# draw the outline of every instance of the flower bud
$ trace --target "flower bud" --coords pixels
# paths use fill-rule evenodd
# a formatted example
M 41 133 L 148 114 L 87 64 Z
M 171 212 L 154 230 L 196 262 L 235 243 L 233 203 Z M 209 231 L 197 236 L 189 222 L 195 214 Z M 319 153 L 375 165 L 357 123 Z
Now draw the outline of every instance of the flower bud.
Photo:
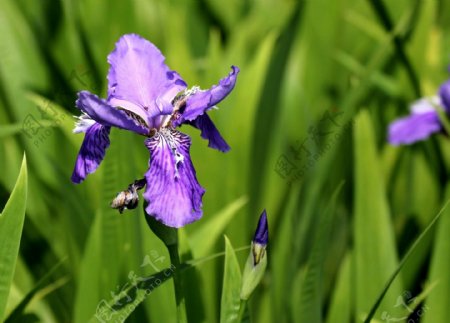
M 268 227 L 266 211 L 264 210 L 261 215 L 258 224 L 251 246 L 251 250 L 244 269 L 242 281 L 241 293 L 240 297 L 244 300 L 247 300 L 261 280 L 267 266 L 267 257 L 266 248 L 268 241 Z

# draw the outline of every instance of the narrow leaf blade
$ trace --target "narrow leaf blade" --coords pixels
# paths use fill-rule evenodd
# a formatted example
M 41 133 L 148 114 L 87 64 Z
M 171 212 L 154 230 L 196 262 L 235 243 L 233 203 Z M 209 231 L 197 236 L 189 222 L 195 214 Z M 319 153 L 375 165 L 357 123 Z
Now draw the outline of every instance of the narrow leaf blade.
M 225 259 L 221 304 L 221 310 L 220 323 L 230 323 L 235 322 L 238 318 L 240 307 L 241 274 L 240 267 L 234 250 L 227 237 L 225 237 Z
M 18 255 L 23 226 L 26 208 L 27 194 L 27 173 L 26 158 L 24 155 L 20 172 L 14 188 L 10 197 L 0 217 L 0 236 L 3 240 L 0 246 L 0 321 L 4 317 L 6 305 L 13 277 L 15 267 Z
M 354 233 L 354 264 L 355 272 L 352 285 L 355 286 L 355 320 L 360 320 L 367 316 L 373 301 L 398 265 L 393 228 L 390 217 L 382 175 L 381 169 L 375 144 L 375 137 L 370 115 L 367 111 L 363 111 L 357 116 L 354 129 L 355 147 L 355 204 Z M 402 314 L 399 309 L 394 307 L 398 296 L 402 293 L 400 282 L 396 280 L 379 307 L 391 315 Z

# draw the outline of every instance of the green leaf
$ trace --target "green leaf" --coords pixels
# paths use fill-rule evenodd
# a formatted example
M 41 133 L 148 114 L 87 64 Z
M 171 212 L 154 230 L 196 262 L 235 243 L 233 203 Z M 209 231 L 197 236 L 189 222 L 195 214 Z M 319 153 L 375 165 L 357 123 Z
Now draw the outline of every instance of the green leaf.
M 393 41 L 397 57 L 404 66 L 408 74 L 408 78 L 415 92 L 416 97 L 421 97 L 421 91 L 420 86 L 419 79 L 415 71 L 405 50 L 404 41 L 403 37 L 397 34 L 394 34 Z M 373 9 L 377 15 L 387 32 L 395 32 L 395 27 L 392 21 L 388 11 L 382 0 L 371 0 L 368 2 L 372 5 Z M 408 26 L 413 24 L 413 14 L 408 20 Z M 411 7 L 417 7 L 420 1 L 415 1 L 415 4 Z
M 297 34 L 300 28 L 304 12 L 305 1 L 298 1 L 292 9 L 292 15 L 289 21 L 280 35 L 277 43 L 272 54 L 271 60 L 267 71 L 265 81 L 258 105 L 258 110 L 255 117 L 255 126 L 253 136 L 251 159 L 252 168 L 250 169 L 249 176 L 250 189 L 256 200 L 251 202 L 251 207 L 254 208 L 260 202 L 257 198 L 261 198 L 265 180 L 268 173 L 266 169 L 268 163 L 270 150 L 268 149 L 273 143 L 273 136 L 267 136 L 267 129 L 272 129 L 274 125 L 278 124 L 281 113 L 273 113 L 273 107 L 280 105 L 283 80 L 287 72 L 287 68 L 290 55 Z M 260 139 L 265 137 L 265 141 Z
M 7 125 L 2 125 L 0 129 L 0 138 L 1 138 L 17 134 L 18 133 L 23 129 L 23 124 L 9 124 Z
M 382 287 L 397 267 L 397 258 L 393 227 L 390 217 L 379 159 L 376 149 L 374 131 L 369 113 L 363 110 L 356 118 L 354 131 L 355 149 L 355 200 L 355 209 L 353 230 L 354 238 L 354 269 L 353 286 L 355 286 L 355 320 L 358 321 L 367 315 Z M 402 294 L 401 285 L 398 280 L 394 284 L 381 305 L 382 309 L 386 311 L 392 316 L 399 313 L 400 308 L 394 308 L 398 296 Z
M 234 322 L 238 319 L 240 307 L 241 274 L 239 264 L 234 250 L 228 238 L 225 235 L 225 256 L 224 273 L 222 290 L 220 323 L 230 323 Z
M 292 279 L 298 266 L 292 262 L 294 250 L 293 243 L 304 237 L 298 236 L 298 232 L 293 229 L 293 225 L 298 214 L 298 207 L 299 187 L 296 187 L 290 191 L 285 203 L 284 208 L 280 213 L 281 214 L 279 228 L 274 234 L 277 236 L 277 242 L 270 246 L 271 254 L 271 258 L 270 267 L 271 275 L 276 276 L 277 280 L 273 281 L 271 288 L 272 297 L 271 304 L 274 312 L 278 313 L 280 321 L 287 321 L 288 313 L 288 304 L 291 294 L 285 292 L 292 287 Z
M 432 256 L 431 267 L 428 281 L 432 284 L 436 283 L 436 285 L 428 297 L 425 305 L 428 310 L 426 311 L 423 322 L 428 323 L 439 322 L 442 318 L 446 318 L 450 317 L 450 308 L 448 305 L 448 301 L 450 298 L 450 289 L 447 287 L 450 286 L 450 262 L 448 257 L 450 253 L 450 241 L 449 237 L 450 227 L 450 209 L 446 209 L 437 229 Z M 450 196 L 450 186 L 447 186 L 446 195 L 448 199 Z
M 2 242 L 0 245 L 0 320 L 2 320 L 5 314 L 5 309 L 12 281 L 15 267 L 18 255 L 23 226 L 26 208 L 27 194 L 27 165 L 25 155 L 24 155 L 20 172 L 14 188 L 10 197 L 0 217 L 0 235 Z
M 142 303 L 148 295 L 149 295 L 157 288 L 173 276 L 175 270 L 180 270 L 183 268 L 176 268 L 172 266 L 155 274 L 145 277 L 138 277 L 136 282 L 134 283 L 124 285 L 120 292 L 117 299 L 113 299 L 107 300 L 103 299 L 98 303 L 95 315 L 89 320 L 92 322 L 116 320 L 120 320 L 120 322 L 124 322 L 127 317 L 136 309 L 138 305 Z
M 247 197 L 240 197 L 231 203 L 217 214 L 215 215 L 207 222 L 190 236 L 190 240 L 191 248 L 196 257 L 201 257 L 206 255 L 214 246 L 217 240 L 234 216 L 248 201 Z M 204 238 L 208 236 L 208 240 Z
M 47 290 L 46 295 L 50 292 L 60 287 L 68 281 L 68 277 L 63 277 L 55 282 L 52 281 L 54 273 L 59 269 L 60 269 L 63 263 L 67 259 L 64 259 L 58 263 L 43 276 L 36 284 L 33 289 L 28 292 L 19 304 L 11 313 L 5 321 L 5 323 L 21 322 L 23 318 L 25 310 L 29 304 L 35 297 L 37 293 L 42 291 L 45 289 Z
M 331 232 L 337 197 L 343 186 L 342 182 L 336 189 L 330 200 L 329 204 L 322 214 L 320 220 L 316 234 L 312 244 L 312 249 L 306 267 L 306 271 L 298 276 L 302 281 L 300 290 L 293 289 L 294 297 L 300 291 L 298 306 L 293 309 L 293 315 L 294 321 L 301 322 L 322 322 L 322 305 L 323 276 L 325 259 L 329 248 L 329 239 Z
M 50 108 L 56 112 L 48 116 L 52 119 L 50 120 L 42 120 L 38 121 L 45 126 L 59 127 L 64 133 L 69 141 L 76 147 L 80 144 L 81 140 L 81 136 L 75 136 L 72 131 L 76 120 L 73 116 L 56 103 L 42 96 L 32 92 L 27 93 L 28 101 L 30 101 L 38 107 L 44 110 Z
M 114 291 L 119 281 L 122 262 L 125 256 L 124 247 L 124 233 L 127 228 L 124 220 L 117 211 L 110 207 L 110 203 L 117 193 L 119 191 L 127 187 L 127 184 L 123 184 L 124 171 L 121 164 L 122 148 L 126 138 L 112 131 L 111 136 L 111 142 L 116 142 L 108 150 L 108 156 L 102 164 L 103 180 L 101 183 L 100 204 L 95 217 L 94 224 L 89 235 L 88 242 L 86 245 L 81 266 L 79 289 L 77 291 L 75 306 L 75 322 L 85 322 L 91 316 L 99 302 L 104 298 L 109 296 L 112 291 Z
M 95 305 L 101 297 L 100 292 L 100 285 L 99 280 L 101 268 L 100 248 L 101 226 L 101 217 L 97 214 L 89 234 L 88 240 L 86 244 L 79 274 L 79 284 L 76 293 L 74 308 L 74 322 L 85 322 L 91 315 L 95 309 Z
M 342 261 L 338 276 L 336 280 L 336 284 L 334 288 L 333 293 L 331 297 L 330 306 L 328 313 L 326 323 L 345 322 L 351 322 L 351 255 L 349 252 Z
M 369 323 L 374 315 L 377 309 L 387 292 L 390 287 L 401 270 L 412 254 L 417 248 L 421 243 L 436 223 L 446 209 L 450 202 L 450 199 L 449 199 L 434 218 L 419 236 L 414 242 L 405 254 L 402 259 L 398 266 L 390 277 L 382 291 L 378 297 L 375 303 L 371 309 L 369 314 L 367 318 L 365 319 L 364 323 Z M 421 295 L 417 296 L 417 301 L 419 301 L 420 296 Z

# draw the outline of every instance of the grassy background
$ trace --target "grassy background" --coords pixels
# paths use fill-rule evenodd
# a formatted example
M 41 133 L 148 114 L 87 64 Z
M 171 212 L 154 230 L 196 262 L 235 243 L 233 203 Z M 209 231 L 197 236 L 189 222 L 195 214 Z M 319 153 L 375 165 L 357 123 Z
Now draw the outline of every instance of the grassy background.
M 28 159 L 28 199 L 19 255 L 6 307 L 6 315 L 45 277 L 19 322 L 85 322 L 92 318 L 101 300 L 110 301 L 134 276 L 142 277 L 170 265 L 164 246 L 148 229 L 141 208 L 120 215 L 108 207 L 112 197 L 147 170 L 148 154 L 141 137 L 115 129 L 111 135 L 111 145 L 100 168 L 81 185 L 71 184 L 70 177 L 83 136 L 73 134 L 76 92 L 85 88 L 104 97 L 106 90 L 107 56 L 122 33 L 137 33 L 155 43 L 166 56 L 168 65 L 179 72 L 189 84 L 207 88 L 227 74 L 232 63 L 242 69 L 234 92 L 210 115 L 232 148 L 227 155 L 207 148 L 196 129 L 181 129 L 192 136 L 192 158 L 201 184 L 208 190 L 204 197 L 204 219 L 182 229 L 183 260 L 203 258 L 225 250 L 224 232 L 235 248 L 248 245 L 261 210 L 267 208 L 270 230 L 269 263 L 266 275 L 249 303 L 251 322 L 362 322 L 405 252 L 450 196 L 446 189 L 450 162 L 448 138 L 439 135 L 415 146 L 395 148 L 386 144 L 386 127 L 394 118 L 407 113 L 409 103 L 422 95 L 434 95 L 440 83 L 447 79 L 450 48 L 450 2 L 442 0 L 353 1 L 198 0 L 178 1 L 1 0 L 0 5 L 0 201 L 5 205 L 17 179 L 24 151 Z M 417 322 L 446 322 L 450 314 L 450 257 L 450 211 L 445 211 L 441 220 L 421 242 L 389 290 L 373 320 L 385 322 L 389 317 Z M 185 273 L 188 289 L 188 314 L 191 322 L 219 322 L 224 258 L 219 257 L 203 262 Z M 129 317 L 127 322 L 175 322 L 173 287 L 170 282 L 155 289 Z M 241 269 L 249 251 L 236 252 Z M 0 237 L 1 245 L 14 238 L 8 231 Z M 40 125 L 30 132 L 29 122 Z M 279 167 L 287 161 L 288 170 Z

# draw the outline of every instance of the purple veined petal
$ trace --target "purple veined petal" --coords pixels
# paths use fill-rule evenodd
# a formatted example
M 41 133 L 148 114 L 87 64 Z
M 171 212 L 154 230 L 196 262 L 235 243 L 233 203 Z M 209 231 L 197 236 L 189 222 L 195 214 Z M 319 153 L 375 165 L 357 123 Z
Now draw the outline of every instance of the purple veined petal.
M 188 123 L 201 130 L 201 137 L 209 141 L 208 147 L 216 149 L 223 152 L 226 152 L 230 150 L 230 146 L 227 143 L 223 138 L 208 115 L 206 113 L 199 116 L 193 121 Z
M 140 106 L 133 103 L 129 101 L 117 99 L 113 97 L 109 99 L 107 103 L 111 106 L 117 109 L 126 110 L 140 117 L 148 128 L 150 129 L 154 127 L 154 122 L 152 118 L 149 118 L 147 112 L 140 107 Z
M 448 81 L 444 83 L 440 86 L 439 93 L 442 103 L 442 104 L 448 114 L 450 114 L 450 81 Z
M 225 98 L 233 89 L 235 85 L 238 73 L 239 73 L 239 68 L 235 66 L 231 66 L 232 70 L 227 77 L 220 80 L 218 85 L 215 85 L 208 90 L 202 91 L 198 91 L 194 93 L 187 98 L 186 105 L 184 110 L 181 114 L 181 118 L 177 120 L 176 125 L 178 125 L 186 121 L 192 121 L 213 107 Z
M 172 101 L 176 94 L 186 88 L 186 84 L 176 72 L 170 70 L 164 62 L 165 58 L 161 53 L 157 47 L 147 40 L 135 34 L 129 34 L 121 37 L 116 44 L 115 48 L 108 56 L 108 61 L 110 65 L 108 76 L 108 102 L 115 106 L 120 106 L 127 109 L 130 107 L 122 103 L 129 101 L 135 108 L 141 111 L 132 111 L 141 116 L 146 116 L 144 119 L 151 128 L 153 122 L 152 118 L 162 115 L 171 114 L 173 110 Z
M 97 169 L 104 157 L 106 149 L 109 147 L 110 143 L 109 136 L 110 130 L 110 126 L 104 126 L 98 123 L 95 123 L 86 130 L 84 139 L 77 157 L 73 173 L 71 179 L 73 183 L 80 183 L 85 179 L 88 174 L 92 173 Z
M 168 226 L 178 228 L 202 218 L 202 197 L 205 191 L 198 183 L 195 170 L 190 159 L 189 151 L 191 142 L 190 137 L 175 130 L 167 129 L 162 129 L 151 138 L 147 139 L 145 143 L 150 152 L 151 156 L 149 164 L 149 169 L 145 175 L 147 183 L 145 192 L 143 195 L 148 203 L 146 210 L 147 214 L 154 217 L 159 221 Z
M 78 93 L 78 98 L 76 102 L 76 106 L 94 120 L 103 125 L 108 126 L 113 126 L 135 132 L 141 134 L 146 135 L 150 132 L 146 127 L 139 125 L 124 112 L 110 106 L 103 100 L 87 91 L 82 91 Z
M 395 121 L 390 124 L 388 132 L 388 141 L 393 145 L 410 144 L 428 138 L 432 134 L 441 131 L 442 127 L 440 122 L 438 113 L 435 110 L 422 113 L 415 113 Z

